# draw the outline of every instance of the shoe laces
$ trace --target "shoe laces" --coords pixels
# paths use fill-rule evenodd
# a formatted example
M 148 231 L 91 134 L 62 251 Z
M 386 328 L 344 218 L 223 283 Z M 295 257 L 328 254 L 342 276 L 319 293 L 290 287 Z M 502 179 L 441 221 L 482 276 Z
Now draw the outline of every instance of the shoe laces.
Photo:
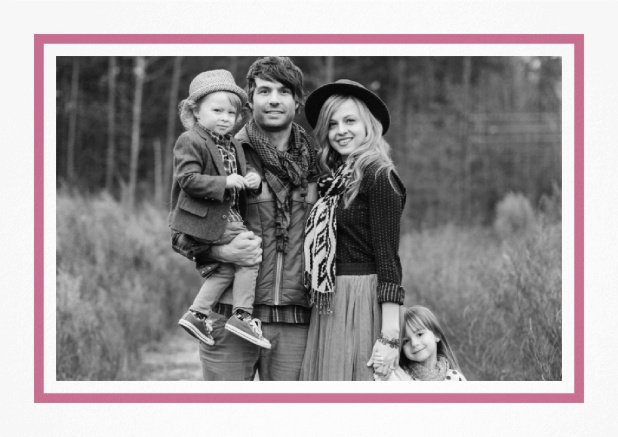
M 208 334 L 212 333 L 213 329 L 212 322 L 209 318 L 203 318 L 202 321 L 204 325 L 205 329 Z
M 260 338 L 262 337 L 261 322 L 259 319 L 255 319 L 253 318 L 248 320 L 247 321 L 248 325 L 249 325 L 253 332 L 257 334 Z

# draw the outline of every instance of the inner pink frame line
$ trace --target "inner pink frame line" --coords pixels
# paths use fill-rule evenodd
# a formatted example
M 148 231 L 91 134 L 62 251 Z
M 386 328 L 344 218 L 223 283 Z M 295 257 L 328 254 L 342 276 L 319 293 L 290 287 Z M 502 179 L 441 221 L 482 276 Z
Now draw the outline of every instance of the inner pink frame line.
M 35 108 L 34 133 L 34 403 L 342 403 L 584 403 L 584 148 L 584 34 L 419 34 L 415 35 L 387 34 L 220 34 L 213 35 L 149 34 L 135 35 L 127 34 L 34 34 L 34 104 Z M 404 393 L 223 393 L 44 393 L 44 259 L 43 254 L 44 244 L 44 53 L 45 44 L 561 44 L 572 45 L 574 50 L 574 294 L 574 393 Z

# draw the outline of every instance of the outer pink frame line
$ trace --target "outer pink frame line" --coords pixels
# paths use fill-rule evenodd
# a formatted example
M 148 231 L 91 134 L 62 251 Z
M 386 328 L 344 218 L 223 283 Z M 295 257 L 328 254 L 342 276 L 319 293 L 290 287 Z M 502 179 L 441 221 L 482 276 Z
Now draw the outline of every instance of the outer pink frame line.
M 385 34 L 198 34 L 66 34 L 47 34 L 45 35 L 35 35 L 35 44 L 40 38 L 42 44 L 574 44 L 583 35 L 561 34 Z
M 516 394 L 499 394 L 491 393 L 471 394 L 459 393 L 455 394 L 443 393 L 392 393 L 262 393 L 133 393 L 69 393 L 65 394 L 57 393 L 42 393 L 35 397 L 35 402 L 54 403 L 575 403 L 583 402 L 572 394 L 557 394 L 553 393 L 539 394 L 520 393 Z
M 423 34 L 411 35 L 389 34 L 273 34 L 267 35 L 243 34 L 193 35 L 163 34 L 141 35 L 119 34 L 114 35 L 100 34 L 56 34 L 52 35 L 34 35 L 34 102 L 35 110 L 34 151 L 34 401 L 38 403 L 290 403 L 405 403 L 412 402 L 435 403 L 579 403 L 584 401 L 584 104 L 584 36 L 580 34 Z M 44 393 L 44 256 L 44 204 L 44 44 L 562 44 L 573 45 L 575 66 L 574 79 L 574 251 L 574 393 L 441 393 L 437 394 L 351 393 L 230 393 L 226 394 L 198 393 L 183 394 L 163 393 Z

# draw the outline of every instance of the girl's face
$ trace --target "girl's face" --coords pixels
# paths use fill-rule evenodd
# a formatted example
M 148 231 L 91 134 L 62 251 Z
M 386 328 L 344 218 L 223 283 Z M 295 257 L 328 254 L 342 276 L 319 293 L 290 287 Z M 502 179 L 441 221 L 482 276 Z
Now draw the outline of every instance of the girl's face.
M 328 123 L 328 139 L 330 146 L 334 149 L 345 159 L 363 143 L 367 135 L 367 128 L 360 116 L 359 110 L 355 102 L 351 100 L 346 100 L 333 113 Z
M 235 125 L 237 115 L 237 109 L 231 102 L 226 92 L 222 91 L 218 91 L 207 95 L 202 101 L 199 106 L 193 113 L 201 126 L 214 132 L 223 135 L 229 133 Z
M 439 338 L 430 330 L 424 327 L 421 329 L 417 328 L 413 328 L 410 324 L 406 324 L 405 333 L 403 340 L 403 351 L 405 355 L 409 360 L 420 363 L 431 369 L 435 368 L 437 361 L 437 353 Z

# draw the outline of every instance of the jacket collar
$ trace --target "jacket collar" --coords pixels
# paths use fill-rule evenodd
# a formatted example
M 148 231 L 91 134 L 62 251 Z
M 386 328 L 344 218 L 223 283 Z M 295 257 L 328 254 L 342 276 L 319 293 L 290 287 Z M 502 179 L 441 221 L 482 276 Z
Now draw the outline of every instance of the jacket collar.
M 193 130 L 198 133 L 201 137 L 210 143 L 214 143 L 211 136 L 199 123 L 195 122 L 192 128 L 192 130 Z
M 200 124 L 196 123 L 192 126 L 192 130 L 205 140 L 206 148 L 207 148 L 220 175 L 226 175 L 226 171 L 219 151 L 212 138 Z
M 241 143 L 245 143 L 250 144 L 250 142 L 246 128 L 246 126 L 242 126 L 244 127 L 236 134 L 234 138 Z
M 204 128 L 196 122 L 191 129 L 203 138 L 220 175 L 226 175 L 225 167 L 217 146 L 214 142 L 212 138 Z M 238 171 L 243 175 L 246 171 L 246 162 L 244 157 L 244 153 L 242 153 L 242 147 L 238 141 L 248 142 L 248 138 L 244 126 L 241 131 L 246 136 L 246 141 L 237 139 L 238 135 L 232 138 L 231 145 L 235 148 Z

